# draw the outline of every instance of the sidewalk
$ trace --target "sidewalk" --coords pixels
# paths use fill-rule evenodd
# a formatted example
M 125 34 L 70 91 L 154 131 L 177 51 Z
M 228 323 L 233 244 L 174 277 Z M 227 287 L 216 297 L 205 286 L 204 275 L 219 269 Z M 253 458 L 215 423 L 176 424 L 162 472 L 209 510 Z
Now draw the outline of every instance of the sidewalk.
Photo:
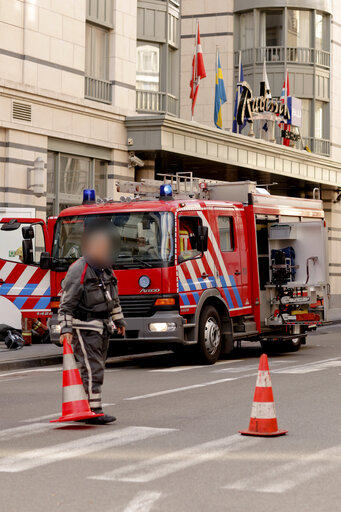
M 0 343 L 0 371 L 5 370 L 20 369 L 34 367 L 45 366 L 62 363 L 62 347 L 58 347 L 53 344 L 34 344 L 30 346 L 25 346 L 19 350 L 9 350 L 2 341 Z

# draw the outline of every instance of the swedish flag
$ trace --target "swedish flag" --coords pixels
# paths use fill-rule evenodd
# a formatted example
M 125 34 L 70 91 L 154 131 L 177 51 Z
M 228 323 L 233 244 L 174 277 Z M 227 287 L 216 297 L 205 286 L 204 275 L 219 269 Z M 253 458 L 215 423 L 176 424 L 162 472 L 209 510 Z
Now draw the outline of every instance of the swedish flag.
M 222 129 L 222 117 L 221 106 L 227 101 L 224 84 L 222 70 L 221 66 L 219 53 L 217 51 L 216 70 L 215 98 L 214 118 L 214 122 L 217 128 Z

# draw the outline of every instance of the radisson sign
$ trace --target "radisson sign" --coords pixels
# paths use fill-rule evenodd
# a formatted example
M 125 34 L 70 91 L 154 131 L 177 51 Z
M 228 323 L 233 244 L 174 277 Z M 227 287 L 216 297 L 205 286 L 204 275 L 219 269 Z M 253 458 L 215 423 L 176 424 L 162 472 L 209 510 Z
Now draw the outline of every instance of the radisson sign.
M 284 120 L 289 121 L 290 119 L 290 113 L 287 105 L 279 99 L 269 98 L 270 90 L 265 91 L 263 86 L 264 91 L 263 95 L 254 98 L 250 85 L 245 81 L 236 84 L 242 88 L 242 90 L 237 112 L 237 123 L 240 125 L 244 125 L 245 121 L 252 123 L 254 122 L 254 115 L 267 112 L 278 116 Z

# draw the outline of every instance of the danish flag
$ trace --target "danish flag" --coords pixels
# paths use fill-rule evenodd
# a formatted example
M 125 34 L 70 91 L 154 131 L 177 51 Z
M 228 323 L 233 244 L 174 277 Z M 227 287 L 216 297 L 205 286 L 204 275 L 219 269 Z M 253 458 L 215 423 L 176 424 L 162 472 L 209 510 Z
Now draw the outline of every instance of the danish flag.
M 190 94 L 190 98 L 192 101 L 192 118 L 194 114 L 194 109 L 198 93 L 199 86 L 200 80 L 206 77 L 206 73 L 203 58 L 203 54 L 200 39 L 199 23 L 197 23 L 197 31 L 195 43 L 195 49 L 192 62 L 192 77 L 190 83 L 190 87 L 191 89 Z

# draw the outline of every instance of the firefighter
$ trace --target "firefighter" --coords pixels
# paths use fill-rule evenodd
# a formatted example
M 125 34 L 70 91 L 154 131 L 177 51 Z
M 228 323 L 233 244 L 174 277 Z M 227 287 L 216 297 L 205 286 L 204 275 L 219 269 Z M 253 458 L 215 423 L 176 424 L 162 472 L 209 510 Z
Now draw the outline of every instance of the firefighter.
M 79 364 L 83 385 L 88 396 L 90 408 L 96 413 L 102 414 L 101 392 L 104 376 L 105 363 L 109 340 L 109 335 L 115 327 L 119 334 L 123 336 L 125 332 L 125 322 L 119 301 L 117 287 L 117 281 L 113 274 L 112 265 L 115 249 L 112 223 L 99 220 L 91 220 L 85 228 L 82 244 L 83 257 L 79 258 L 69 269 L 63 283 L 63 289 L 58 316 L 58 321 L 61 328 L 61 343 L 65 342 L 73 344 L 75 356 Z M 86 420 L 87 423 L 105 424 L 113 422 L 117 419 L 112 416 L 106 415 Z

